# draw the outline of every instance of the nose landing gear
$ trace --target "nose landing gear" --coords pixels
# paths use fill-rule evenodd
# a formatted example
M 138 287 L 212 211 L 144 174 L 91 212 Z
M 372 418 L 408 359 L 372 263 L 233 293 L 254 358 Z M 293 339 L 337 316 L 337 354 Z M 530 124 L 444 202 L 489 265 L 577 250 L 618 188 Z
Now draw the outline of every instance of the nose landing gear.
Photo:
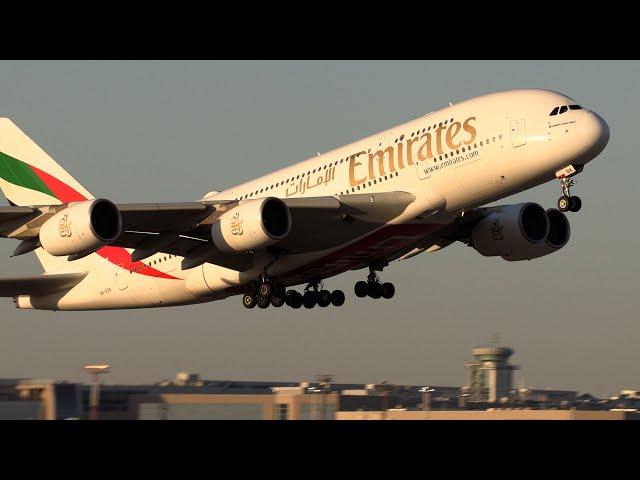
M 581 209 L 582 203 L 581 198 L 577 196 L 571 196 L 570 190 L 572 186 L 576 185 L 576 181 L 571 178 L 567 177 L 560 178 L 562 186 L 562 191 L 563 195 L 559 198 L 557 203 L 558 209 L 564 212 L 570 211 L 573 212 L 577 212 Z

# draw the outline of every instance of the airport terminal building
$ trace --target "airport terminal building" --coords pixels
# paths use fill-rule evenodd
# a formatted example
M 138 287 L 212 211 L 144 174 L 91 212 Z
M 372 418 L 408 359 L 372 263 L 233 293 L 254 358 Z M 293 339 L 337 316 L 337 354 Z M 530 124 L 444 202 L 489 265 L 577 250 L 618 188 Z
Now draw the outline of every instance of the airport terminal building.
M 464 386 L 398 385 L 386 382 L 371 384 L 349 384 L 335 383 L 330 375 L 318 375 L 315 382 L 289 382 L 205 380 L 196 374 L 181 372 L 173 379 L 149 385 L 100 385 L 97 374 L 108 372 L 108 366 L 86 366 L 94 376 L 92 384 L 75 383 L 48 379 L 0 379 L 0 419 L 31 419 L 52 420 L 75 419 L 126 420 L 369 420 L 508 419 L 640 419 L 640 391 L 624 390 L 617 396 L 601 399 L 569 390 L 514 388 L 512 372 L 518 368 L 508 362 L 514 350 L 498 345 L 476 347 L 473 351 L 474 359 L 465 363 L 469 371 L 469 384 Z

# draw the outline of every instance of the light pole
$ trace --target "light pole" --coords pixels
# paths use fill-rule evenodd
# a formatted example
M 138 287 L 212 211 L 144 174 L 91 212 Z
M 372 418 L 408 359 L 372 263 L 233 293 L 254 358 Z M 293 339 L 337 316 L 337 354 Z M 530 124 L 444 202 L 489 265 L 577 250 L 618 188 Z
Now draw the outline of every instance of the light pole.
M 426 386 L 422 388 L 421 387 L 420 391 L 423 392 L 423 410 L 428 411 L 426 410 L 431 410 L 431 392 L 435 391 L 436 390 L 430 387 Z
M 316 414 L 316 419 L 325 420 L 327 419 L 328 407 L 328 394 L 331 388 L 330 386 L 333 379 L 333 375 L 325 374 L 320 375 L 316 375 L 316 379 L 319 384 L 321 402 L 320 400 L 320 408 L 317 409 Z
M 388 398 L 390 394 L 394 389 L 394 386 L 386 381 L 383 381 L 378 387 L 383 395 L 382 404 L 383 418 L 386 419 L 388 412 L 387 413 L 388 407 Z
M 89 414 L 88 416 L 89 420 L 98 420 L 99 392 L 99 385 L 100 387 L 99 375 L 109 373 L 110 369 L 110 365 L 106 364 L 101 364 L 99 365 L 86 365 L 82 368 L 91 376 L 92 381 L 91 384 L 89 406 Z

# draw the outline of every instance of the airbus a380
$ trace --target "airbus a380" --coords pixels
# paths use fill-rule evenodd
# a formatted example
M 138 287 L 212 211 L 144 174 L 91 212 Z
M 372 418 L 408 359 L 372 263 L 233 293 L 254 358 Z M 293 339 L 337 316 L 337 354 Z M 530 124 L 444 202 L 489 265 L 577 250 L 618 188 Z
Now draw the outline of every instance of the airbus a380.
M 0 236 L 20 240 L 13 256 L 34 252 L 45 270 L 41 276 L 0 279 L 0 296 L 11 297 L 19 309 L 68 310 L 122 309 L 183 305 L 213 301 L 240 294 L 246 308 L 340 306 L 346 301 L 343 291 L 326 289 L 324 281 L 348 270 L 364 269 L 363 278 L 354 287 L 356 297 L 393 298 L 395 286 L 380 281 L 378 274 L 392 262 L 439 250 L 457 241 L 469 245 L 480 254 L 515 261 L 535 259 L 561 250 L 570 239 L 570 225 L 564 212 L 580 210 L 581 198 L 570 195 L 575 175 L 602 152 L 609 140 L 609 128 L 603 118 L 562 94 L 548 90 L 530 89 L 500 92 L 463 101 L 334 150 L 223 191 L 209 193 L 197 201 L 177 203 L 119 204 L 92 195 L 7 118 L 0 119 L 0 186 L 11 206 L 0 207 Z M 481 206 L 556 179 L 563 192 L 555 208 L 546 209 L 533 202 L 492 207 Z

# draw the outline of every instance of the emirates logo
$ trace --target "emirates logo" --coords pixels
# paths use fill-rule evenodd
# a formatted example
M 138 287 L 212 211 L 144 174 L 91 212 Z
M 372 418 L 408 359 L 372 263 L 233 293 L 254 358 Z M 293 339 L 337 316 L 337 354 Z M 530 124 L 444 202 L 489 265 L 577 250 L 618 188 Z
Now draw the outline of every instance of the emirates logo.
M 68 219 L 68 214 L 64 214 L 61 218 L 59 222 L 59 235 L 62 237 L 71 237 L 72 235 L 71 227 L 71 223 Z
M 231 223 L 230 222 L 231 227 L 231 231 L 232 235 L 239 235 L 239 236 L 243 235 L 242 220 L 240 220 L 239 216 L 239 212 L 232 216 Z
M 491 225 L 491 231 L 492 239 L 495 240 L 502 240 L 504 239 L 503 230 L 504 227 L 502 223 L 499 219 L 496 219 Z

